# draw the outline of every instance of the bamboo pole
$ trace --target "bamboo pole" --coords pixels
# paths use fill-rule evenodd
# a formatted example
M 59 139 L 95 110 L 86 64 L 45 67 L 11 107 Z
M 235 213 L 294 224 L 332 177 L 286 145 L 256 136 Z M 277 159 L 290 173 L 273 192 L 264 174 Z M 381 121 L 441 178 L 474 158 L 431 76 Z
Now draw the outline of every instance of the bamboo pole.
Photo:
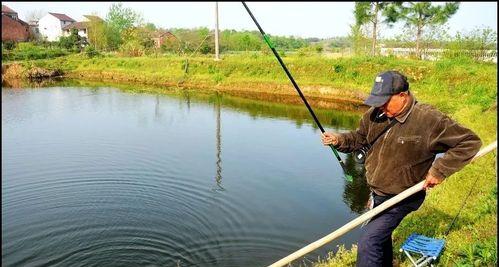
M 268 266 L 277 267 L 283 266 L 304 255 L 326 244 L 348 232 L 364 222 L 408 197 L 422 190 L 425 181 L 424 180 L 393 197 L 367 212 L 356 218 L 335 231 L 312 243 Z M 482 149 L 473 157 L 472 161 L 488 153 L 497 147 L 497 140 L 486 147 Z

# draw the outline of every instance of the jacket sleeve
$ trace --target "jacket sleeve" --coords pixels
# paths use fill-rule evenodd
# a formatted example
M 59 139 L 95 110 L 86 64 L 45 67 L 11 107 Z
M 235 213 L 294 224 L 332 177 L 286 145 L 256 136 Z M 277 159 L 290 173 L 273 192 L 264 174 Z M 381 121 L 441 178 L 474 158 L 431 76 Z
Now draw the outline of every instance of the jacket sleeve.
M 363 146 L 367 144 L 366 138 L 367 134 L 367 129 L 368 125 L 367 123 L 369 119 L 368 112 L 365 113 L 360 122 L 359 126 L 356 130 L 345 133 L 339 134 L 338 143 L 335 147 L 339 151 L 345 153 L 349 153 L 361 148 Z
M 471 161 L 471 160 L 479 150 L 482 144 L 480 138 L 472 131 L 462 126 L 445 115 L 434 125 L 429 137 L 429 150 L 434 153 L 444 153 L 444 155 L 436 160 L 434 162 L 429 171 L 432 175 L 442 179 L 447 177 L 458 171 Z

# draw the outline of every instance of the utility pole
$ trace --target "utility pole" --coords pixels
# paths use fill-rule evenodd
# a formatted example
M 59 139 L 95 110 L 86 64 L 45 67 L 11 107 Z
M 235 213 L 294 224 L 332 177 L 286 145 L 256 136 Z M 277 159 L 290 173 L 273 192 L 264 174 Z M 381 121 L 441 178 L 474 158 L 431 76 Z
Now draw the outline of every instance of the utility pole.
M 218 16 L 218 2 L 215 2 L 215 59 L 216 61 L 220 60 L 219 55 L 219 33 Z

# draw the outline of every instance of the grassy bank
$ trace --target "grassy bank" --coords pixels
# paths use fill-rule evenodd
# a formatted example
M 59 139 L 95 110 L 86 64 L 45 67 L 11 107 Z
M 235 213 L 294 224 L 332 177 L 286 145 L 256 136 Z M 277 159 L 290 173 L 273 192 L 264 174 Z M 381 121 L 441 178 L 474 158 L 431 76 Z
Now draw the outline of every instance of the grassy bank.
M 475 63 L 467 59 L 432 62 L 383 57 L 377 58 L 362 57 L 354 58 L 331 59 L 315 56 L 302 57 L 296 56 L 283 58 L 296 80 L 306 95 L 360 104 L 369 91 L 374 76 L 383 70 L 394 69 L 403 72 L 410 78 L 411 88 L 422 101 L 429 102 L 437 105 L 446 112 L 455 112 L 461 105 L 479 105 L 485 107 L 492 105 L 496 96 L 496 65 Z M 229 92 L 238 91 L 296 96 L 296 93 L 280 67 L 272 56 L 252 55 L 227 55 L 220 61 L 215 61 L 210 57 L 196 57 L 188 60 L 187 73 L 185 58 L 174 56 L 125 58 L 112 56 L 96 58 L 87 58 L 82 55 L 73 55 L 46 60 L 26 61 L 25 65 L 52 68 L 60 68 L 71 76 L 88 79 L 121 81 L 168 86 L 177 86 L 213 89 Z
M 355 57 L 351 58 L 328 59 L 315 56 L 306 57 L 288 56 L 284 60 L 300 86 L 311 100 L 312 107 L 337 100 L 358 105 L 368 93 L 376 74 L 387 69 L 399 70 L 409 76 L 410 88 L 421 102 L 433 104 L 454 119 L 477 133 L 485 146 L 496 139 L 497 115 L 496 101 L 497 95 L 497 64 L 477 63 L 465 58 L 433 62 L 404 59 Z M 24 61 L 20 63 L 27 69 L 34 66 L 52 69 L 59 68 L 71 77 L 166 86 L 199 88 L 203 90 L 215 90 L 230 94 L 238 94 L 254 98 L 265 94 L 269 101 L 280 101 L 285 96 L 299 104 L 301 103 L 282 70 L 273 57 L 257 55 L 231 55 L 218 62 L 209 57 L 196 57 L 189 60 L 187 66 L 185 58 L 171 56 L 157 57 L 122 58 L 113 56 L 89 58 L 79 55 L 71 55 L 47 60 Z M 472 187 L 472 193 L 453 229 L 447 238 L 446 248 L 438 264 L 444 266 L 495 266 L 497 262 L 496 238 L 497 209 L 496 152 L 480 159 L 449 178 L 441 185 L 432 190 L 420 210 L 408 216 L 394 232 L 394 252 L 405 267 L 408 263 L 398 252 L 401 243 L 413 232 L 436 237 L 441 237 Z M 319 266 L 354 266 L 356 252 L 355 248 L 343 249 Z M 473 184 L 477 177 L 479 182 Z

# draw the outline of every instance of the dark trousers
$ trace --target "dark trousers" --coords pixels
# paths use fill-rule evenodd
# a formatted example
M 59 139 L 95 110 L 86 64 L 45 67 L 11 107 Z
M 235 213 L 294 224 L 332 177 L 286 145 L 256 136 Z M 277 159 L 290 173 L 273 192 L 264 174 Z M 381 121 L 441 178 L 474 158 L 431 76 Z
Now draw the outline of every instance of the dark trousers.
M 379 214 L 372 218 L 368 224 L 361 228 L 361 236 L 358 243 L 357 267 L 361 267 L 392 266 L 393 255 L 392 240 L 392 233 L 406 215 L 413 211 L 417 210 L 422 204 L 426 195 L 425 191 L 420 191 Z M 374 207 L 379 205 L 391 197 L 379 196 L 373 193 Z

